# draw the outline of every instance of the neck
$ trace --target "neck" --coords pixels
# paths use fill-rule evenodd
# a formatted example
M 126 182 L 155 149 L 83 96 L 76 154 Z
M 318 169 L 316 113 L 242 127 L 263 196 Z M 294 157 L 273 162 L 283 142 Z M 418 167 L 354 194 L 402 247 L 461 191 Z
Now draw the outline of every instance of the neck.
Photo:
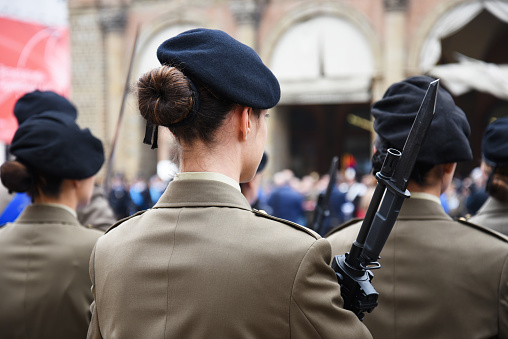
M 426 174 L 425 179 L 425 185 L 420 185 L 412 181 L 409 182 L 408 187 L 409 192 L 416 192 L 427 193 L 435 196 L 440 197 L 442 193 L 446 190 L 452 181 L 456 166 L 456 163 L 447 163 L 445 164 L 440 164 L 435 166 Z
M 240 183 L 241 164 L 240 161 L 240 155 L 239 151 L 236 147 L 225 145 L 214 147 L 209 147 L 198 140 L 192 147 L 182 147 L 182 151 L 180 165 L 180 172 L 216 172 L 227 176 Z
M 71 208 L 75 211 L 77 207 L 78 203 L 77 197 L 74 189 L 70 180 L 64 180 L 59 194 L 57 197 L 53 197 L 42 194 L 34 199 L 34 203 L 51 203 L 64 205 Z
M 434 185 L 428 186 L 422 186 L 413 182 L 409 182 L 407 189 L 410 191 L 408 192 L 414 192 L 425 193 L 433 195 L 437 197 L 440 197 L 441 193 L 441 186 Z

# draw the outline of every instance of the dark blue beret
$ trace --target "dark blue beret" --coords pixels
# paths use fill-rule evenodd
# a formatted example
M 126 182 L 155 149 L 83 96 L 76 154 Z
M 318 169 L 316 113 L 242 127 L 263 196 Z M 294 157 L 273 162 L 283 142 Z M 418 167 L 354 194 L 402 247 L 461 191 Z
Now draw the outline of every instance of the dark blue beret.
M 470 132 L 470 127 L 465 114 L 455 103 L 451 95 L 440 86 L 438 92 L 434 117 L 425 140 L 422 145 L 417 158 L 417 162 L 432 165 L 472 160 L 473 156 L 468 139 Z M 415 76 L 391 85 L 385 93 L 382 99 L 374 103 L 371 112 L 374 118 L 374 129 L 379 136 L 390 144 L 389 146 L 402 151 L 405 142 L 429 85 L 435 79 L 425 76 Z
M 104 154 L 102 142 L 93 136 L 88 129 L 81 129 L 76 123 L 77 112 L 74 106 L 64 98 L 53 92 L 43 92 L 37 91 L 28 94 L 18 100 L 23 104 L 17 105 L 17 118 L 21 117 L 19 126 L 13 138 L 10 148 L 10 152 L 15 155 L 17 160 L 42 174 L 70 179 L 84 179 L 95 175 L 99 170 L 104 162 Z
M 258 109 L 268 109 L 274 107 L 280 99 L 280 86 L 275 76 L 263 63 L 261 59 L 253 49 L 241 43 L 222 31 L 199 28 L 184 32 L 162 43 L 157 50 L 157 56 L 161 64 L 176 67 L 192 80 L 196 80 L 205 85 L 215 93 L 235 103 Z
M 26 94 L 17 101 L 14 107 L 14 114 L 20 124 L 31 116 L 42 113 L 46 111 L 58 111 L 69 115 L 75 119 L 77 118 L 77 111 L 74 105 L 65 98 L 53 92 L 49 91 L 42 92 L 38 90 Z
M 504 117 L 496 120 L 488 125 L 483 137 L 482 148 L 483 155 L 489 165 L 493 166 L 497 165 L 498 166 L 504 167 L 508 166 L 508 117 Z

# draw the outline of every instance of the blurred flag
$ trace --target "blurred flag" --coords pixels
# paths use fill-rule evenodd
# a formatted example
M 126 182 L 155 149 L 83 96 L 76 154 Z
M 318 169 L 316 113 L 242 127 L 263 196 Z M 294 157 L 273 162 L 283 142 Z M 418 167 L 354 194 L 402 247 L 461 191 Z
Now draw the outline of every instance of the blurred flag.
M 70 90 L 70 55 L 67 0 L 0 0 L 0 142 L 9 144 L 17 127 L 17 122 L 13 114 L 13 109 L 15 101 L 24 94 L 36 89 L 45 90 L 52 90 L 67 97 Z

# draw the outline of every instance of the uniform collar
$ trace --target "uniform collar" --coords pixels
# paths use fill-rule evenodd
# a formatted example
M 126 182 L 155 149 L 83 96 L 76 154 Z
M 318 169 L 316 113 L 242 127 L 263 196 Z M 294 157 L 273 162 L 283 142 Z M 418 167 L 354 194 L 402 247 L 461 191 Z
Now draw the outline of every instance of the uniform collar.
M 62 204 L 52 203 L 34 203 L 34 205 L 45 206 L 51 206 L 56 208 L 60 208 L 65 210 L 72 214 L 75 218 L 77 218 L 77 214 L 76 211 L 71 208 L 67 206 Z
M 153 208 L 172 207 L 210 207 L 214 206 L 239 208 L 251 211 L 251 206 L 241 192 L 234 187 L 221 181 L 200 179 L 186 179 L 184 180 L 178 180 L 170 182 L 166 190 Z
M 61 207 L 61 205 L 49 204 L 32 204 L 27 206 L 21 214 L 16 221 L 16 223 L 60 223 L 72 225 L 77 226 L 81 226 L 76 218 L 71 211 Z
M 239 183 L 233 179 L 223 174 L 214 172 L 182 172 L 175 175 L 174 181 L 183 180 L 213 180 L 225 183 L 235 188 L 239 191 L 241 191 Z
M 436 196 L 428 193 L 420 192 L 414 192 L 412 193 L 410 198 L 415 199 L 422 199 L 436 202 L 437 204 L 441 205 L 440 199 Z
M 420 220 L 446 220 L 450 221 L 453 220 L 444 210 L 440 203 L 439 203 L 433 199 L 409 198 L 411 199 L 405 199 L 399 214 L 398 219 L 415 220 L 415 219 Z

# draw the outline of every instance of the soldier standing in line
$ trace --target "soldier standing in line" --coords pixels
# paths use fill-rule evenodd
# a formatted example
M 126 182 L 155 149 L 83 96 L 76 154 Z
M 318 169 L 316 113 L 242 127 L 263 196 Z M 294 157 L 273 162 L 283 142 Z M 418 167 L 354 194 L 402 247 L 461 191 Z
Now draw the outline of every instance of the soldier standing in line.
M 488 178 L 486 188 L 489 198 L 474 217 L 470 219 L 471 222 L 488 227 L 504 234 L 508 236 L 508 117 L 498 119 L 489 125 L 484 134 L 482 146 L 483 159 L 481 167 L 483 171 Z
M 439 199 L 452 180 L 457 162 L 472 160 L 472 154 L 468 140 L 470 128 L 464 112 L 457 106 L 448 92 L 441 87 L 438 92 L 434 117 L 425 140 L 421 147 L 407 188 L 411 194 L 411 198 L 405 201 L 391 233 L 381 253 L 381 268 L 375 271 L 372 283 L 379 294 L 379 304 L 371 314 L 366 314 L 364 322 L 376 339 L 462 338 L 508 338 L 508 238 L 489 229 L 463 221 L 454 221 L 444 212 Z M 387 90 L 383 98 L 374 104 L 371 111 L 375 119 L 374 128 L 378 136 L 374 146 L 373 173 L 379 171 L 388 148 L 402 149 L 429 84 L 433 79 L 423 76 L 416 76 L 394 84 Z M 357 220 L 338 227 L 327 236 L 332 246 L 332 255 L 341 255 L 350 250 L 362 223 Z
M 53 92 L 34 91 L 25 95 L 16 102 L 14 112 L 19 124 L 9 150 L 17 158 L 1 165 L 1 179 L 4 186 L 15 192 L 27 192 L 32 201 L 15 221 L 0 228 L 0 338 L 18 339 L 37 338 L 66 339 L 85 338 L 91 317 L 90 306 L 93 299 L 88 271 L 89 258 L 96 240 L 104 233 L 83 227 L 78 221 L 76 211 L 77 207 L 86 205 L 91 199 L 96 174 L 104 162 L 103 144 L 86 129 L 82 129 L 76 124 L 77 110 L 68 100 Z
M 267 110 L 276 105 L 281 95 L 278 81 L 253 50 L 220 30 L 194 29 L 183 33 L 164 42 L 158 49 L 157 56 L 162 65 L 142 76 L 137 83 L 140 112 L 151 125 L 167 126 L 179 144 L 180 170 L 154 207 L 118 223 L 100 238 L 91 257 L 90 272 L 95 300 L 92 306 L 93 317 L 87 338 L 371 338 L 369 332 L 353 313 L 342 308 L 342 300 L 336 278 L 330 266 L 330 244 L 315 233 L 299 225 L 253 210 L 240 191 L 239 183 L 252 180 L 261 160 L 267 136 Z M 147 125 L 148 140 L 154 132 L 152 143 L 156 142 L 156 133 Z

